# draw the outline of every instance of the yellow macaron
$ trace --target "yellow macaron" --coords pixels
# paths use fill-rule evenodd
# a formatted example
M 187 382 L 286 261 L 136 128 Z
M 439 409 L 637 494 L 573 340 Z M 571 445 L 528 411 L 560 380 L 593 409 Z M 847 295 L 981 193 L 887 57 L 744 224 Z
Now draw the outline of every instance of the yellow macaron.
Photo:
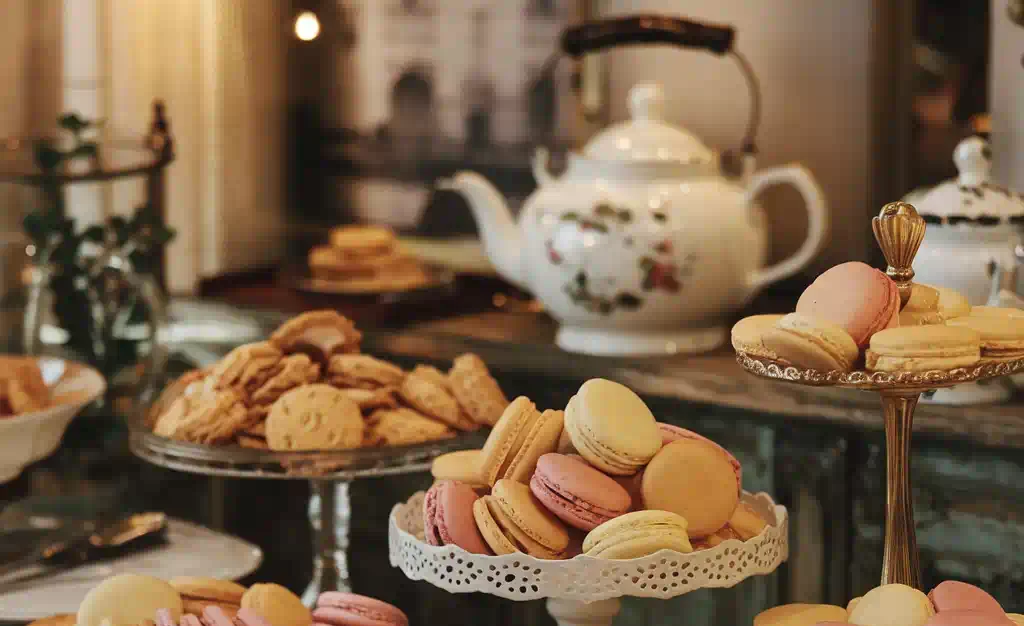
M 968 328 L 947 325 L 932 325 L 901 327 L 884 330 L 872 336 L 866 355 L 866 365 L 868 370 L 891 372 L 923 372 L 935 370 L 947 370 L 974 365 L 980 360 L 980 334 Z
M 435 480 L 453 480 L 465 483 L 475 488 L 488 487 L 486 480 L 481 475 L 481 460 L 482 450 L 474 449 L 450 452 L 436 457 L 431 466 L 431 473 Z
M 841 623 L 847 621 L 847 611 L 841 607 L 823 604 L 813 604 L 796 603 L 772 607 L 756 615 L 752 626 L 812 626 L 820 622 L 837 622 Z
M 859 356 L 859 350 L 854 340 L 843 328 L 824 320 L 801 313 L 791 313 L 779 319 L 773 328 L 766 331 L 763 339 L 766 346 L 784 360 L 797 366 L 822 371 L 850 371 Z
M 940 287 L 935 287 L 939 295 L 938 304 L 938 310 L 943 319 L 947 320 L 972 314 L 972 308 L 966 296 L 960 292 L 950 288 Z
M 947 325 L 957 327 L 968 328 L 978 332 L 980 336 L 981 358 L 996 360 L 1005 359 L 1015 359 L 1024 356 L 1024 318 L 1018 317 L 987 315 L 975 316 L 971 315 L 954 319 L 948 321 Z
M 899 316 L 899 326 L 911 326 L 942 323 L 943 318 L 940 312 L 940 293 L 938 289 L 929 285 L 914 283 L 910 298 L 900 311 Z
M 632 475 L 647 464 L 662 446 L 662 437 L 656 421 L 650 410 L 640 397 L 630 389 L 618 383 L 603 379 L 591 379 L 584 383 L 565 408 L 564 425 L 574 448 L 592 465 L 608 474 L 617 475 Z
M 861 626 L 923 626 L 935 612 L 932 602 L 923 592 L 903 584 L 885 584 L 870 590 L 853 605 L 848 618 L 849 623 Z
M 500 479 L 507 478 L 527 484 L 541 455 L 556 451 L 563 428 L 563 412 L 550 410 L 542 412 L 538 411 L 534 403 L 524 396 L 519 396 L 509 404 L 493 428 L 479 455 L 479 477 L 487 484 L 492 486 Z
M 263 617 L 274 626 L 312 626 L 312 615 L 309 609 L 305 607 L 300 598 L 285 587 L 271 583 L 255 584 L 248 589 L 241 599 L 241 607 L 255 612 Z
M 569 535 L 565 526 L 536 500 L 527 485 L 508 479 L 500 479 L 495 484 L 491 494 L 477 500 L 473 508 L 474 519 L 486 543 L 498 555 L 522 552 L 538 558 L 551 560 L 566 558 L 566 550 L 569 544 Z
M 174 620 L 179 620 L 183 612 L 182 600 L 179 593 L 167 582 L 153 577 L 134 574 L 122 574 L 108 578 L 92 589 L 81 602 L 76 621 L 77 626 L 135 626 L 153 618 L 158 609 L 167 609 Z
M 779 356 L 765 345 L 764 340 L 765 333 L 772 328 L 784 316 L 780 314 L 766 314 L 745 317 L 739 321 L 732 327 L 731 334 L 732 345 L 735 350 L 749 355 L 777 361 L 780 360 Z
M 653 510 L 644 510 L 630 513 L 614 518 L 600 525 L 588 533 L 583 543 L 583 550 L 586 555 L 598 558 L 623 560 L 644 557 L 664 549 L 688 554 L 692 549 L 687 532 L 687 520 L 677 514 L 665 511 Z

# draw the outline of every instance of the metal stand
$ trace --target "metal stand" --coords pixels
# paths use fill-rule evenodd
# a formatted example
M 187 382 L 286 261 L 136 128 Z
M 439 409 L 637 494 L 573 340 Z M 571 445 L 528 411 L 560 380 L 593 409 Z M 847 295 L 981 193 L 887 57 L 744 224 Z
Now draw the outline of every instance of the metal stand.
M 898 583 L 920 589 L 921 579 L 913 511 L 913 495 L 910 476 L 911 438 L 914 411 L 918 403 L 920 393 L 881 392 L 886 436 L 887 471 L 887 498 L 884 552 L 881 584 Z
M 575 600 L 549 598 L 546 603 L 547 610 L 559 626 L 610 626 L 621 609 L 621 600 L 615 598 L 587 603 Z
M 351 510 L 349 494 L 350 481 L 314 480 L 311 484 L 314 492 L 311 498 L 308 511 L 310 520 L 314 533 L 314 576 L 302 597 L 304 604 L 312 608 L 322 591 L 351 591 L 351 587 L 347 562 L 347 552 L 351 519 Z

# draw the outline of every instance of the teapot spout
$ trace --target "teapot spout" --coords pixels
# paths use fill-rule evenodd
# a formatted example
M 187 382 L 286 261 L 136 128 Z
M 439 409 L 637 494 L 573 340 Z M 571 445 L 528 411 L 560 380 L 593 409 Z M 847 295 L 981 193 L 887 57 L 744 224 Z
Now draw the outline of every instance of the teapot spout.
M 496 187 L 479 174 L 467 171 L 459 171 L 452 178 L 439 180 L 436 188 L 455 191 L 463 195 L 467 200 L 481 233 L 485 253 L 500 275 L 510 282 L 521 288 L 525 288 L 522 265 L 523 247 L 523 236 L 504 198 Z

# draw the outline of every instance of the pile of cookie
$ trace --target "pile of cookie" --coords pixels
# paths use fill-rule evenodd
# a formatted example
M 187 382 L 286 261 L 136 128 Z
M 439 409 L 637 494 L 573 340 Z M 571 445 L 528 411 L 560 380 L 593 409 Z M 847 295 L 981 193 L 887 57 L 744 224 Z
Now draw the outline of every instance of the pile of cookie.
M 38 411 L 48 408 L 52 403 L 51 393 L 43 378 L 37 360 L 28 357 L 0 356 L 0 418 Z
M 186 373 L 167 388 L 152 406 L 147 419 L 155 434 L 177 440 L 210 445 L 240 445 L 245 447 L 286 451 L 344 449 L 364 447 L 409 445 L 444 439 L 496 423 L 509 402 L 481 358 L 469 353 L 457 357 L 447 373 L 425 364 L 406 371 L 396 365 L 359 352 L 362 335 L 348 319 L 334 311 L 309 311 L 282 324 L 266 341 L 239 346 L 211 367 Z
M 992 362 L 1006 361 L 1024 358 L 1024 311 L 1018 309 L 970 305 L 965 296 L 951 289 L 915 283 L 907 302 L 902 305 L 897 284 L 884 273 L 863 263 L 851 262 L 835 266 L 822 274 L 803 292 L 793 313 L 786 315 L 760 315 L 744 318 L 732 328 L 732 344 L 737 352 L 783 364 L 822 371 L 848 372 L 862 367 L 870 371 L 895 372 L 923 372 L 961 368 Z
M 326 284 L 350 292 L 388 292 L 408 290 L 424 286 L 430 281 L 430 276 L 421 263 L 400 250 L 395 233 L 390 228 L 375 226 L 348 226 L 331 229 L 329 244 L 314 247 L 308 254 L 308 265 L 313 278 Z
M 690 430 L 658 422 L 641 398 L 623 385 L 601 378 L 585 382 L 563 410 L 539 410 L 527 397 L 516 397 L 504 412 L 481 450 L 457 451 L 438 457 L 431 468 L 435 481 L 423 500 L 424 541 L 434 546 L 455 545 L 471 553 L 498 556 L 519 552 L 547 560 L 567 559 L 581 553 L 605 559 L 633 559 L 667 549 L 683 553 L 710 548 L 730 539 L 746 541 L 760 535 L 768 523 L 758 511 L 740 500 L 742 471 L 739 461 L 720 445 Z
M 336 592 L 324 592 L 313 611 L 305 607 L 299 597 L 284 587 L 271 583 L 255 584 L 248 588 L 230 581 L 204 577 L 179 577 L 166 581 L 148 576 L 133 574 L 122 574 L 108 578 L 92 589 L 83 600 L 76 615 L 59 615 L 34 623 L 30 626 L 150 626 L 332 626 L 346 626 L 369 623 L 368 619 L 378 619 L 378 623 L 393 626 L 408 626 L 408 619 L 402 611 L 391 605 L 365 596 Z

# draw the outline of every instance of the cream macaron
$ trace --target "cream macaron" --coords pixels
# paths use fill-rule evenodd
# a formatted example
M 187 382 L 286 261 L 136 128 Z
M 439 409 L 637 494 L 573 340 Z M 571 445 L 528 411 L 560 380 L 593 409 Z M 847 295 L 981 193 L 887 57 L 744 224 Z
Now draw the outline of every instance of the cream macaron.
M 688 554 L 692 550 L 687 531 L 688 524 L 686 519 L 674 513 L 656 510 L 644 510 L 628 513 L 605 522 L 590 531 L 584 540 L 582 548 L 586 555 L 598 558 L 623 560 L 643 557 L 665 549 Z
M 135 626 L 153 618 L 158 610 L 165 608 L 174 620 L 179 620 L 183 612 L 183 606 L 181 596 L 169 583 L 153 577 L 134 574 L 122 574 L 108 578 L 92 589 L 80 604 L 76 621 L 76 626 Z
M 980 333 L 965 327 L 951 326 L 947 324 L 902 327 L 884 330 L 872 336 L 866 355 L 866 368 L 872 371 L 899 372 L 921 372 L 952 369 L 974 365 L 980 360 Z
M 632 475 L 647 464 L 662 447 L 662 437 L 656 421 L 650 410 L 640 397 L 624 385 L 603 379 L 591 379 L 584 383 L 570 400 L 565 410 L 564 425 L 573 446 L 584 459 L 597 468 L 611 475 Z
M 936 612 L 930 599 L 922 592 L 906 585 L 898 584 L 887 584 L 875 588 L 866 593 L 853 607 L 848 616 L 849 623 L 859 626 L 923 626 Z
M 798 366 L 823 371 L 850 371 L 859 356 L 859 350 L 854 340 L 843 328 L 822 319 L 799 313 L 791 313 L 779 319 L 773 328 L 766 331 L 763 340 L 766 347 L 784 360 Z
M 1004 360 L 1021 358 L 1024 354 L 1024 318 L 1005 316 L 976 316 L 972 315 L 949 320 L 947 326 L 968 328 L 977 331 L 980 335 L 980 342 L 981 358 L 988 360 Z
M 940 292 L 936 288 L 929 285 L 914 283 L 910 298 L 900 311 L 899 316 L 899 326 L 912 326 L 930 324 L 939 324 L 943 322 L 943 317 L 940 312 Z
M 766 314 L 746 317 L 737 322 L 731 329 L 731 339 L 733 347 L 737 352 L 741 352 L 752 356 L 779 361 L 779 356 L 764 344 L 764 335 L 784 316 L 780 314 Z
M 938 304 L 938 310 L 943 319 L 947 320 L 972 314 L 972 308 L 966 296 L 960 292 L 950 288 L 940 287 L 935 287 L 939 295 Z

